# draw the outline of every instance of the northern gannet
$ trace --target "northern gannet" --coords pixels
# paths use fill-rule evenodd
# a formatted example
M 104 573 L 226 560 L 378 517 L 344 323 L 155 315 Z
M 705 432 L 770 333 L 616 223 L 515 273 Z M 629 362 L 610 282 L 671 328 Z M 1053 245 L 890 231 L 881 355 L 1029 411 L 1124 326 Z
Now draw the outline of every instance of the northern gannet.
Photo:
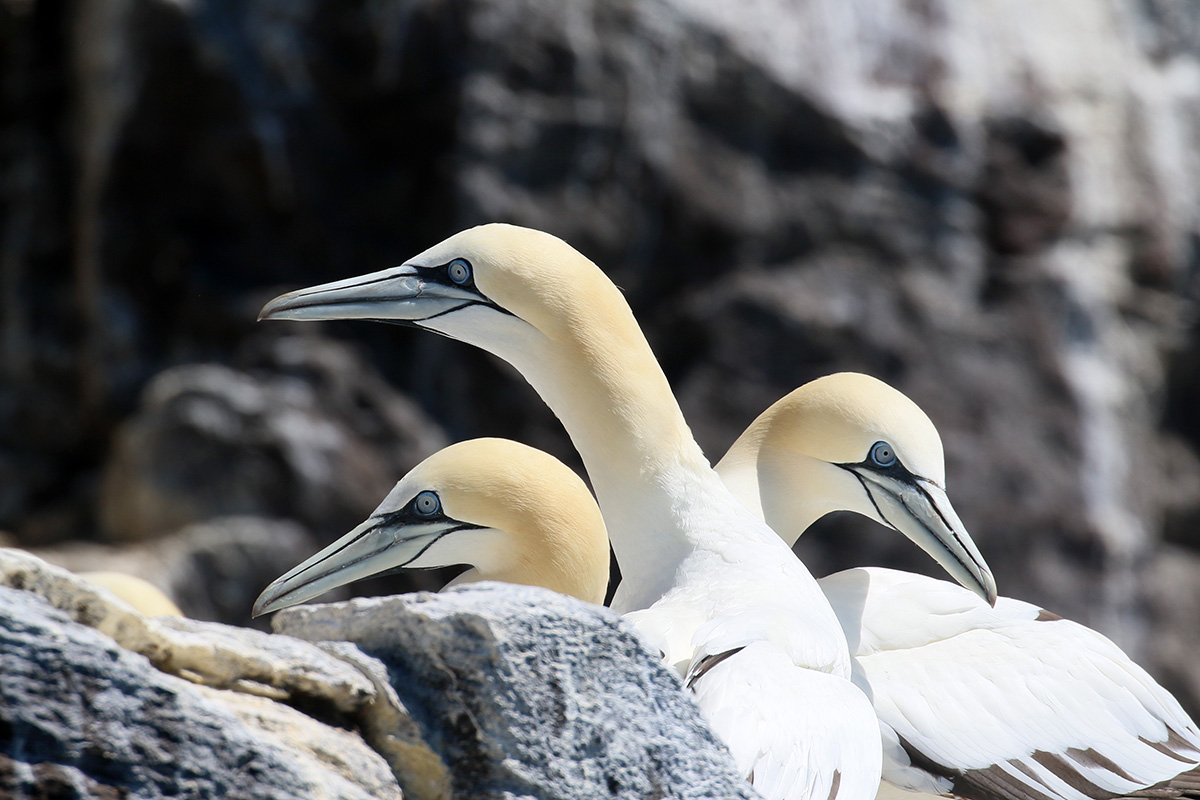
M 845 630 L 854 661 L 854 679 L 874 701 L 884 743 L 884 787 L 986 800 L 1106 800 L 1168 781 L 1200 764 L 1200 732 L 1175 699 L 1103 635 L 1023 602 L 1002 597 L 991 607 L 974 594 L 946 581 L 882 568 L 855 568 L 819 580 Z M 747 429 L 716 468 L 736 494 L 791 545 L 813 521 L 833 510 L 853 510 L 905 533 L 957 577 L 961 569 L 915 521 L 934 513 L 960 527 L 945 493 L 942 443 L 931 421 L 909 398 L 882 382 L 861 374 L 844 373 L 817 379 L 779 400 Z M 1188 775 L 1175 787 L 1152 791 L 1146 796 L 1178 796 L 1181 786 L 1200 787 L 1200 776 Z
M 254 603 L 253 617 L 300 603 L 335 587 L 388 570 L 470 564 L 472 568 L 452 580 L 448 586 L 485 579 L 540 586 L 596 604 L 603 604 L 609 573 L 608 538 L 600 512 L 583 481 L 564 464 L 542 451 L 505 439 L 485 438 L 459 442 L 431 455 L 404 476 L 364 523 L 270 584 Z
M 815 580 L 774 533 L 742 506 L 722 484 L 693 439 L 667 381 L 621 293 L 599 268 L 564 242 L 546 233 L 494 223 L 458 233 L 400 266 L 283 295 L 264 306 L 260 318 L 381 320 L 418 326 L 478 346 L 509 362 L 527 379 L 564 424 L 587 468 L 624 578 L 613 604 L 670 663 L 678 666 L 706 715 L 756 789 L 768 797 L 871 798 L 877 790 L 881 755 L 878 727 L 869 700 L 850 683 L 850 658 L 841 625 Z
M 184 616 L 176 604 L 160 589 L 144 579 L 129 574 L 110 571 L 77 572 L 78 577 L 90 584 L 104 588 L 131 606 L 145 617 L 168 616 L 180 617 Z

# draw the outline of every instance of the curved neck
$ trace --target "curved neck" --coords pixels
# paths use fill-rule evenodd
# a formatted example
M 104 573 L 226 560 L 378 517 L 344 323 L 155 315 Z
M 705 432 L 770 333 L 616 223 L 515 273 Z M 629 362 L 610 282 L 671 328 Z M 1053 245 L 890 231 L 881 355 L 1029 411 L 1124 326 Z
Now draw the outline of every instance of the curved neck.
M 732 568 L 750 574 L 772 559 L 788 557 L 783 547 L 776 549 L 775 535 L 734 499 L 697 446 L 661 369 L 621 293 L 596 266 L 585 261 L 562 271 L 569 279 L 540 275 L 535 290 L 525 287 L 510 298 L 513 316 L 505 318 L 483 309 L 467 310 L 446 318 L 446 332 L 504 358 L 522 374 L 562 422 L 585 463 L 623 576 L 613 608 L 623 612 L 648 608 L 678 590 L 681 598 L 693 589 L 694 569 L 727 575 Z M 812 577 L 797 561 L 780 575 L 788 575 L 780 592 L 800 607 L 809 608 L 825 640 L 845 643 L 836 619 Z M 701 602 L 730 606 L 744 601 L 741 594 L 726 588 L 705 594 Z M 538 302 L 521 302 L 532 295 Z
M 725 492 L 692 436 L 665 377 L 639 330 L 636 338 L 614 326 L 596 329 L 596 335 L 552 343 L 522 363 L 512 360 L 563 423 L 583 461 L 599 503 L 622 574 L 625 590 L 638 589 L 652 603 L 675 579 L 670 565 L 678 564 L 698 543 L 698 532 L 687 524 L 695 506 Z M 641 601 L 627 597 L 625 601 L 640 606 Z
M 828 499 L 844 496 L 845 491 L 858 491 L 857 485 L 846 486 L 856 480 L 849 473 L 814 460 L 801 457 L 803 464 L 763 461 L 759 475 L 761 518 L 791 547 L 810 526 L 825 515 L 842 509 L 841 505 Z
M 752 426 L 731 448 L 715 469 L 735 497 L 780 536 L 789 547 L 818 519 L 842 507 L 829 499 L 845 496 L 846 491 L 856 491 L 850 474 L 818 460 L 796 453 L 780 453 L 761 437 Z
M 536 326 L 526 323 L 483 335 L 476 329 L 452 333 L 512 363 L 564 424 L 584 463 L 598 501 L 623 577 L 621 606 L 636 607 L 654 602 L 675 583 L 674 567 L 705 541 L 709 531 L 693 522 L 722 497 L 734 503 L 695 442 L 663 372 L 619 291 L 595 268 L 595 277 L 581 276 L 577 287 L 556 300 L 552 321 Z M 636 600 L 627 595 L 631 590 L 640 595 Z

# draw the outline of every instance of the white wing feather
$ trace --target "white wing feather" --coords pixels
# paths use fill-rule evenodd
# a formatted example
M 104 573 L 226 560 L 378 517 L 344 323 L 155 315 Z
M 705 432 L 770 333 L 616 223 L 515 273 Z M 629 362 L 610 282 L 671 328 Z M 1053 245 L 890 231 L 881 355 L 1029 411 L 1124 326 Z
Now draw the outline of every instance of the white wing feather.
M 854 679 L 872 698 L 884 741 L 884 780 L 903 789 L 991 798 L 1092 800 L 1126 794 L 1169 779 L 1200 764 L 1200 732 L 1175 699 L 1106 637 L 1079 624 L 1057 618 L 1031 605 L 1002 597 L 993 610 L 970 592 L 946 581 L 884 569 L 854 569 L 830 576 L 820 581 L 846 631 L 854 661 Z
M 697 631 L 695 654 L 685 676 L 706 719 L 730 750 L 738 766 L 760 795 L 769 800 L 799 799 L 810 800 L 872 800 L 878 788 L 882 753 L 879 743 L 875 713 L 863 692 L 844 678 L 797 665 L 795 657 L 776 641 L 760 638 L 761 625 L 741 614 L 708 623 Z

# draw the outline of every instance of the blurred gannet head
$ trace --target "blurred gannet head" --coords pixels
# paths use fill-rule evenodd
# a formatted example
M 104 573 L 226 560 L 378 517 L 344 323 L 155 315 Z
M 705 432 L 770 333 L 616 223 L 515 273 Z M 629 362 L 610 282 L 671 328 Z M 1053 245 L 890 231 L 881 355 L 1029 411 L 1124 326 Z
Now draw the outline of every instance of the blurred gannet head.
M 108 590 L 146 617 L 161 616 L 183 617 L 182 613 L 176 604 L 160 589 L 144 579 L 124 573 L 109 571 L 78 572 L 78 577 L 89 583 Z

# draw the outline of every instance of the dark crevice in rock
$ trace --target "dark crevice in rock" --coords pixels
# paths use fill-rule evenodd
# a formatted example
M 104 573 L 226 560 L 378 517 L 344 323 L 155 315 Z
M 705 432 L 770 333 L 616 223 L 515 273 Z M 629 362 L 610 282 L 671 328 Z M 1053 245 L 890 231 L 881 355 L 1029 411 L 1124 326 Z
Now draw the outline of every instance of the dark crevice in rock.
M 986 241 L 994 252 L 1004 255 L 1028 254 L 1044 248 L 1062 232 L 1070 216 L 1073 199 L 1067 163 L 1068 139 L 1056 126 L 1028 117 L 1004 117 L 986 120 L 986 138 L 983 169 L 976 198 L 984 214 Z

